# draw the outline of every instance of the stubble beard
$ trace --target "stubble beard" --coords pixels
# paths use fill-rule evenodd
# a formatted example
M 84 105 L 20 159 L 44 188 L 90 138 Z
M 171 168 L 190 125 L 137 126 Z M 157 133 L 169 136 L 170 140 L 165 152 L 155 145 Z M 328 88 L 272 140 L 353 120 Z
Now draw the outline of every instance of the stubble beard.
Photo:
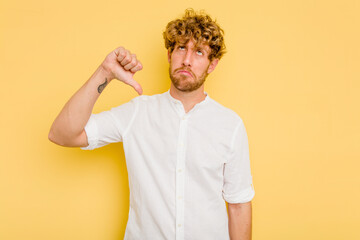
M 173 72 L 170 65 L 169 69 L 169 73 L 171 81 L 175 88 L 180 91 L 185 92 L 191 92 L 196 90 L 200 88 L 204 83 L 208 75 L 207 70 L 203 72 L 203 74 L 199 77 L 196 76 L 191 70 L 182 68 L 176 69 Z M 190 76 L 181 75 L 179 76 L 173 76 L 175 75 L 173 74 L 182 69 L 183 69 L 191 73 L 192 74 L 192 79 L 188 79 L 191 78 Z M 184 83 L 185 81 L 185 84 L 181 84 Z

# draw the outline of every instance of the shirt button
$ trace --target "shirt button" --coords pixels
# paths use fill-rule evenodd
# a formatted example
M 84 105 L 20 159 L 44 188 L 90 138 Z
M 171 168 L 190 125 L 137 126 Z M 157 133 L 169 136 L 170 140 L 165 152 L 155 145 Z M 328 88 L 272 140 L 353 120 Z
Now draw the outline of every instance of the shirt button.
M 178 169 L 178 172 L 181 172 L 182 170 L 183 169 Z
M 182 199 L 182 196 L 178 196 L 178 199 Z
M 183 225 L 179 224 L 178 223 L 178 227 L 181 227 Z

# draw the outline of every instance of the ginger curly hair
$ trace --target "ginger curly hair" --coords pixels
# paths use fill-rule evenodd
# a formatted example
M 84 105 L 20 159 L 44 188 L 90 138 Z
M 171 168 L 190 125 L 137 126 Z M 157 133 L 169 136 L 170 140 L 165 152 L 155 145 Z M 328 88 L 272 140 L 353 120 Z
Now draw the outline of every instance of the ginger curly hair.
M 183 44 L 188 42 L 191 39 L 195 40 L 196 44 L 200 44 L 204 43 L 210 46 L 211 51 L 208 57 L 210 61 L 214 59 L 220 59 L 223 55 L 225 53 L 224 32 L 216 22 L 211 19 L 211 17 L 203 12 L 196 13 L 193 9 L 186 9 L 184 16 L 180 19 L 176 19 L 168 23 L 164 32 L 163 31 L 163 35 L 165 42 L 165 47 L 172 53 L 176 44 L 179 43 Z

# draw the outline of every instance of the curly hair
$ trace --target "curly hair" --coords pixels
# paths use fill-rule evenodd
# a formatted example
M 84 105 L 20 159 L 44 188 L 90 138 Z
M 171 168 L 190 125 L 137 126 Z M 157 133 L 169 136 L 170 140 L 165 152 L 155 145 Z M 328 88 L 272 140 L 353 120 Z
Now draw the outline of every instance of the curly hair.
M 200 44 L 204 43 L 210 46 L 211 51 L 208 57 L 210 61 L 211 60 L 215 59 L 220 59 L 223 55 L 225 53 L 224 32 L 216 22 L 211 19 L 211 17 L 203 12 L 197 13 L 192 9 L 185 9 L 185 13 L 182 19 L 176 19 L 168 23 L 164 32 L 163 31 L 163 35 L 165 42 L 165 47 L 172 53 L 176 44 L 179 43 L 183 44 L 188 42 L 191 39 L 195 40 L 196 44 Z

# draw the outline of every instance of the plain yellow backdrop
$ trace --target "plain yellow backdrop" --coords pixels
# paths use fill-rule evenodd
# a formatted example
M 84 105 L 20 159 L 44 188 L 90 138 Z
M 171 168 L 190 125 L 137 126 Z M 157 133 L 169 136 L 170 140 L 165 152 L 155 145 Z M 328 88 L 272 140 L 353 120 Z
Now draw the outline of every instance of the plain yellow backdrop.
M 77 148 L 64 148 L 51 143 L 47 138 L 51 124 L 67 100 L 91 75 L 109 52 L 119 46 L 124 46 L 137 54 L 145 68 L 134 77 L 141 83 L 146 95 L 164 92 L 169 88 L 168 66 L 162 33 L 168 21 L 181 16 L 186 8 L 203 9 L 216 19 L 225 31 L 227 53 L 207 80 L 206 89 L 210 97 L 237 112 L 245 122 L 249 138 L 251 165 L 256 194 L 253 200 L 253 240 L 360 239 L 360 176 L 360 126 L 360 71 L 360 5 L 358 0 L 318 1 L 314 0 L 280 1 L 228 1 L 203 0 L 197 1 L 144 1 L 90 1 L 0 0 L 0 56 L 1 102 L 0 175 L 0 239 L 9 240 L 118 240 L 123 238 L 126 225 L 129 203 L 129 192 L 125 159 L 121 143 L 113 144 L 91 151 L 84 151 Z M 95 113 L 125 103 L 138 94 L 128 86 L 114 81 L 103 92 L 94 108 Z

